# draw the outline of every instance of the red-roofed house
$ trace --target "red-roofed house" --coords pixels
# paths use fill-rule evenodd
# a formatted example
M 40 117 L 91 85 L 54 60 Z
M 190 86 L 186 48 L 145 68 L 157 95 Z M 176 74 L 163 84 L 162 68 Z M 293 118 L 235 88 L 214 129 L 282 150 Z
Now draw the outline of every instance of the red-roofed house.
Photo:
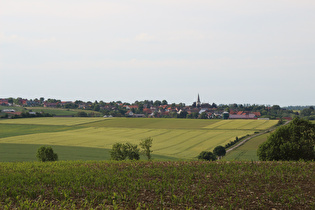
M 0 105 L 9 105 L 9 103 L 7 99 L 0 99 Z

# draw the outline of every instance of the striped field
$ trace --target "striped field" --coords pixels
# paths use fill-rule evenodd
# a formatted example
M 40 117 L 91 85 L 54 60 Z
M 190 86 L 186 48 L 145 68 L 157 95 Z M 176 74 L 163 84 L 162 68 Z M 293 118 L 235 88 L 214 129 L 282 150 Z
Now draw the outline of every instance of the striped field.
M 235 139 L 235 137 L 241 137 L 264 129 L 276 124 L 278 121 L 248 120 L 199 120 L 177 119 L 150 119 L 146 118 L 142 119 L 120 118 L 105 119 L 101 118 L 35 118 L 29 119 L 0 120 L 0 128 L 11 125 L 12 135 L 9 133 L 2 137 L 0 132 L 0 143 L 13 144 L 51 145 L 68 146 L 76 146 L 90 148 L 97 148 L 110 149 L 114 143 L 121 142 L 123 143 L 128 142 L 139 144 L 141 139 L 148 137 L 154 138 L 153 145 L 153 153 L 157 155 L 166 156 L 174 158 L 189 159 L 195 158 L 201 151 L 208 150 L 212 151 L 214 147 L 225 144 Z M 38 125 L 39 130 L 17 135 L 14 132 L 14 125 L 20 128 L 24 126 L 35 126 Z M 46 126 L 57 127 L 53 132 L 46 131 Z M 65 127 L 68 129 L 58 131 L 59 128 Z

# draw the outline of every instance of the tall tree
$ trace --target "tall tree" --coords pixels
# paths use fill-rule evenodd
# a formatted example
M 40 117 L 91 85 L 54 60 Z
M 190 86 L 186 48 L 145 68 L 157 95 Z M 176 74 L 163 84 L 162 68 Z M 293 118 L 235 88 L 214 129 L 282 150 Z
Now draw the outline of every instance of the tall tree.
M 279 128 L 268 137 L 267 141 L 260 145 L 258 151 L 257 149 L 257 154 L 260 160 L 288 160 L 286 161 L 292 160 L 297 161 L 301 159 L 306 160 L 315 160 L 315 125 L 308 121 L 300 118 L 296 118 L 287 125 L 283 126 Z
M 153 151 L 149 149 L 152 147 L 153 138 L 149 137 L 148 138 L 141 140 L 140 145 L 140 146 L 142 149 L 144 154 L 147 156 L 148 160 L 152 159 L 151 158 L 151 154 Z

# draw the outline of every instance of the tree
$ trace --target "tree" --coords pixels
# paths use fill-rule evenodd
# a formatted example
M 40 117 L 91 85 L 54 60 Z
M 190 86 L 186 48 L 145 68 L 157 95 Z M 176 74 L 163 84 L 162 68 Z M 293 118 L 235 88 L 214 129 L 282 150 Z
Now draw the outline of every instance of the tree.
M 186 117 L 188 113 L 187 111 L 181 111 L 178 115 L 177 113 L 177 118 L 186 118 Z
M 308 108 L 301 110 L 300 114 L 302 117 L 306 117 L 311 115 L 314 110 L 313 106 L 312 108 Z
M 116 143 L 112 146 L 112 150 L 110 151 L 111 159 L 114 160 L 125 160 L 127 156 L 126 147 L 125 148 L 124 144 L 120 143 Z
M 225 156 L 226 152 L 226 151 L 225 147 L 221 146 L 216 146 L 218 147 L 215 147 L 213 151 L 214 155 L 221 157 Z
M 41 146 L 38 150 L 36 156 L 38 160 L 43 162 L 50 161 L 57 161 L 58 159 L 58 155 L 55 153 L 54 153 L 53 149 L 49 146 L 45 147 L 47 146 Z
M 94 111 L 100 111 L 100 105 L 98 104 L 97 103 L 94 107 Z
M 8 99 L 8 103 L 13 104 L 14 99 L 11 97 L 9 98 Z
M 155 106 L 159 106 L 163 103 L 161 101 L 157 100 L 152 104 Z
M 168 102 L 165 100 L 163 100 L 162 103 L 162 105 L 168 105 Z
M 152 159 L 151 158 L 151 154 L 153 151 L 149 149 L 152 147 L 153 138 L 149 137 L 148 138 L 142 139 L 140 143 L 140 147 L 142 148 L 144 154 L 147 156 L 148 160 Z
M 200 115 L 200 119 L 208 119 L 208 117 L 206 112 L 202 112 Z
M 128 142 L 124 145 L 126 146 L 127 155 L 128 159 L 133 160 L 139 160 L 140 158 L 140 148 L 139 150 L 138 145 L 136 145 L 132 144 Z
M 213 161 L 217 159 L 216 157 L 217 156 L 212 153 L 213 152 L 207 151 L 202 151 L 198 156 L 197 158 L 200 160 L 204 160 Z
M 138 146 L 127 142 L 126 144 L 120 143 L 116 143 L 112 146 L 112 150 L 110 151 L 111 159 L 114 160 L 125 160 L 128 156 L 128 159 L 133 160 L 139 160 L 140 158 L 140 149 L 137 148 Z
M 315 143 L 315 125 L 308 121 L 300 118 L 295 118 L 287 125 L 283 126 L 279 128 L 268 137 L 267 141 L 260 145 L 257 151 L 257 154 L 260 160 L 267 161 L 277 160 L 282 160 L 291 161 L 289 160 L 297 161 L 301 159 L 306 161 L 311 160 L 315 160 L 315 149 L 314 151 Z

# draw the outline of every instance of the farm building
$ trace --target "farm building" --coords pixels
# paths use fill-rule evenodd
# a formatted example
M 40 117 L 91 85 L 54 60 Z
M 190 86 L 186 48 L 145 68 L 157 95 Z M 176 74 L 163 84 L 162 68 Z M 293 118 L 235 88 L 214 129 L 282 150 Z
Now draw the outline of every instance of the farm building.
M 231 111 L 229 115 L 229 119 L 257 119 L 257 117 L 255 113 L 245 112 L 242 111 L 236 112 Z M 260 112 L 259 115 L 260 117 Z

